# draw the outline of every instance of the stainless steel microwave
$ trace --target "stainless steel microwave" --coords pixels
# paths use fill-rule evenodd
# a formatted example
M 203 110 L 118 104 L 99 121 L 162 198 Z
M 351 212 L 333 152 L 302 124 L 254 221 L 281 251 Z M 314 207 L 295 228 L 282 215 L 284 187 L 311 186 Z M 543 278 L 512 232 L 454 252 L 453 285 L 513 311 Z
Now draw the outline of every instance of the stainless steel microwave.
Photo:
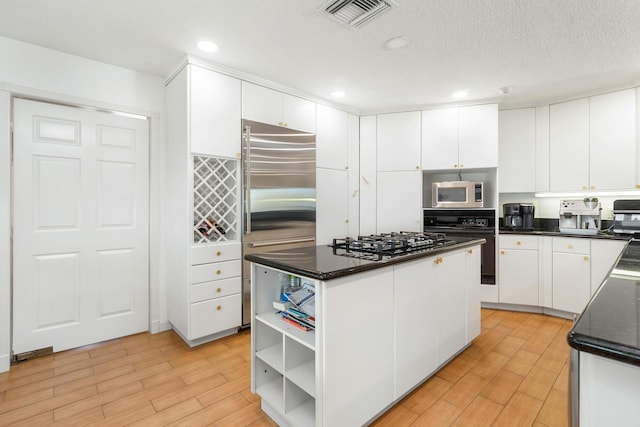
M 448 181 L 446 182 L 436 182 L 432 184 L 432 207 L 437 208 L 480 208 L 484 207 L 483 182 L 457 181 Z

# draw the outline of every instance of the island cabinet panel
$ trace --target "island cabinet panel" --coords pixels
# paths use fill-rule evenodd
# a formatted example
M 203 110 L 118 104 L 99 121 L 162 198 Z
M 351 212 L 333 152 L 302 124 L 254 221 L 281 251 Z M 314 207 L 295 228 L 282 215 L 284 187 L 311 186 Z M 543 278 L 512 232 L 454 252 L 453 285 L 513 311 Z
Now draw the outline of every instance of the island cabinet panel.
M 397 331 L 395 340 L 396 352 L 396 398 L 401 396 L 433 372 L 438 365 L 436 349 L 437 345 L 438 297 L 438 283 L 436 279 L 437 268 L 433 259 L 396 266 L 394 280 L 395 284 L 394 297 L 394 319 Z
M 388 267 L 326 282 L 323 297 L 323 311 L 322 315 L 323 333 L 322 359 L 323 363 L 323 383 L 322 402 L 324 410 L 323 425 L 327 426 L 354 425 L 363 425 L 376 414 L 381 411 L 394 400 L 393 392 L 394 376 L 393 367 L 394 351 L 393 298 L 393 267 Z

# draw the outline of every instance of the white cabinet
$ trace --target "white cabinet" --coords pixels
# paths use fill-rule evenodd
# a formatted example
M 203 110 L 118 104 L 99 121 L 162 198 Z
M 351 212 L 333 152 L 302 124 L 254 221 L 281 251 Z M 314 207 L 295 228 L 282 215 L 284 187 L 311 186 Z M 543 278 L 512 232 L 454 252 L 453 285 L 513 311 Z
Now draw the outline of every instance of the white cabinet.
M 243 81 L 242 84 L 242 118 L 254 121 L 275 125 L 287 127 L 302 131 L 315 132 L 316 128 L 316 105 L 314 102 L 280 92 L 258 85 Z
M 364 425 L 373 416 L 387 407 L 394 399 L 394 324 L 392 320 L 394 315 L 394 290 L 393 267 L 386 267 L 326 282 L 322 302 L 326 315 L 322 321 L 323 345 L 322 352 L 323 368 L 322 389 L 323 425 L 327 426 L 354 425 Z M 354 301 L 360 301 L 360 306 L 354 309 Z
M 429 110 L 422 111 L 422 157 L 421 166 L 423 170 L 441 170 L 467 168 L 481 168 L 496 167 L 498 163 L 498 111 L 497 104 L 487 104 L 475 106 Z
M 588 98 L 556 104 L 550 106 L 550 191 L 588 190 L 589 176 L 589 107 Z
M 499 286 L 499 303 L 505 303 L 536 306 L 540 305 L 539 299 L 538 252 L 538 236 L 533 236 L 504 234 L 499 236 L 498 280 Z
M 376 206 L 377 218 L 377 233 L 385 233 L 393 231 L 421 231 L 422 215 L 422 171 L 408 171 L 406 172 L 378 172 L 377 177 L 377 202 Z
M 467 296 L 466 269 L 461 267 L 466 265 L 466 258 L 465 251 L 456 251 L 431 260 L 434 266 L 433 275 L 429 278 L 436 281 L 439 295 L 437 307 L 437 314 L 438 318 L 437 325 L 437 364 L 440 365 L 447 361 L 466 345 L 467 329 L 467 311 L 466 302 Z
M 526 108 L 522 109 L 499 111 L 499 189 L 500 193 L 515 192 L 526 192 L 531 193 L 536 192 L 536 108 Z
M 572 313 L 581 313 L 591 297 L 591 284 L 590 239 L 580 238 L 553 237 L 553 271 L 552 275 L 553 289 L 553 308 Z
M 349 114 L 318 103 L 317 108 L 316 156 L 316 167 L 340 170 L 347 170 L 348 166 L 348 140 Z
M 535 178 L 535 190 L 540 192 L 549 191 L 549 166 L 550 152 L 549 137 L 549 106 L 535 107 L 535 119 L 536 123 L 535 136 L 536 155 L 535 160 L 536 169 Z
M 165 218 L 167 262 L 166 266 L 168 309 L 168 320 L 179 335 L 191 346 L 235 332 L 241 324 L 240 229 L 240 160 L 236 158 L 240 145 L 239 82 L 205 69 L 189 64 L 177 74 L 167 86 L 167 147 L 166 164 L 167 174 L 170 178 L 164 196 L 168 207 Z M 238 107 L 234 112 L 227 111 L 221 105 L 222 101 Z
M 400 397 L 434 371 L 438 365 L 437 356 L 438 295 L 440 291 L 436 275 L 436 264 L 434 259 L 429 259 L 395 266 L 394 277 L 394 320 L 396 327 L 396 337 L 395 341 L 396 351 L 395 367 L 396 371 L 396 387 L 395 398 Z
M 332 239 L 337 237 L 356 236 L 359 232 L 359 164 L 359 122 L 358 117 L 327 107 L 319 105 L 318 110 L 317 154 L 316 185 L 316 239 L 318 244 L 331 243 Z
M 630 89 L 558 104 L 550 105 L 550 191 L 613 190 L 634 188 L 636 183 L 636 162 L 637 152 L 636 129 L 636 90 Z
M 626 246 L 627 242 L 623 240 L 615 240 L 593 239 L 591 241 L 591 296 L 595 293 L 607 276 L 620 255 Z
M 367 235 L 377 233 L 376 217 L 377 195 L 376 143 L 376 130 L 377 116 L 364 116 L 360 118 L 360 173 L 359 184 L 360 206 L 360 234 Z
M 348 225 L 349 212 L 348 175 L 346 170 L 339 170 L 318 168 L 316 171 L 316 244 L 327 244 L 331 243 L 333 238 L 338 238 L 347 237 L 349 232 Z
M 377 171 L 399 171 L 420 170 L 420 150 L 421 116 L 419 111 L 401 113 L 383 114 L 377 116 Z
M 202 67 L 191 64 L 187 65 L 188 79 L 187 86 L 183 89 L 188 91 L 189 102 L 190 148 L 192 153 L 216 156 L 240 158 L 240 120 L 241 84 L 240 80 L 214 72 Z
M 636 133 L 636 98 L 635 89 L 628 89 L 589 98 L 589 158 L 590 190 L 606 190 L 631 189 L 635 187 L 636 181 L 635 171 L 637 150 Z
M 467 320 L 467 331 L 466 342 L 468 343 L 480 335 L 481 331 L 481 246 L 466 249 L 466 276 Z

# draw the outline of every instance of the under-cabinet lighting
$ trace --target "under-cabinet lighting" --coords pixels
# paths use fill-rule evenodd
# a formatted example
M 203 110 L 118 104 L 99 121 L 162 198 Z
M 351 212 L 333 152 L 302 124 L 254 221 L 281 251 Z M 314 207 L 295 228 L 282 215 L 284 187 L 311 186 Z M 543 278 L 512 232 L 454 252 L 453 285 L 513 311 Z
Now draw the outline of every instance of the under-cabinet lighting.
M 612 196 L 610 197 L 623 196 L 640 196 L 640 190 L 629 190 L 627 191 L 608 191 L 576 192 L 551 192 L 535 193 L 535 197 L 545 198 L 546 197 L 576 197 L 580 198 L 587 197 L 597 197 L 595 196 L 605 197 Z

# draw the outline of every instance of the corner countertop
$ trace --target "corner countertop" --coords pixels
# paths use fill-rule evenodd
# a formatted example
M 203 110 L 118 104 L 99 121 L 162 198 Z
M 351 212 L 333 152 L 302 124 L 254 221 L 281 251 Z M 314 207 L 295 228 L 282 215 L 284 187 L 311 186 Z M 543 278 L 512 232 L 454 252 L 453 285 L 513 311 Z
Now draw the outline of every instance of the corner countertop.
M 633 236 L 625 234 L 618 234 L 601 231 L 596 234 L 577 234 L 560 232 L 559 229 L 545 229 L 523 230 L 516 230 L 503 228 L 499 228 L 499 234 L 502 235 L 510 234 L 529 235 L 535 235 L 559 237 L 566 237 L 589 238 L 613 240 L 628 240 Z
M 568 334 L 567 341 L 572 348 L 633 365 L 640 366 L 640 240 L 631 240 L 623 252 L 607 278 L 593 297 Z
M 248 254 L 244 258 L 249 261 L 309 278 L 325 281 L 387 266 L 411 261 L 485 243 L 485 239 L 470 238 L 466 240 L 459 239 L 455 244 L 428 249 L 395 256 L 386 256 L 381 260 L 375 261 L 334 254 L 334 248 L 328 245 L 323 245 L 269 252 Z

